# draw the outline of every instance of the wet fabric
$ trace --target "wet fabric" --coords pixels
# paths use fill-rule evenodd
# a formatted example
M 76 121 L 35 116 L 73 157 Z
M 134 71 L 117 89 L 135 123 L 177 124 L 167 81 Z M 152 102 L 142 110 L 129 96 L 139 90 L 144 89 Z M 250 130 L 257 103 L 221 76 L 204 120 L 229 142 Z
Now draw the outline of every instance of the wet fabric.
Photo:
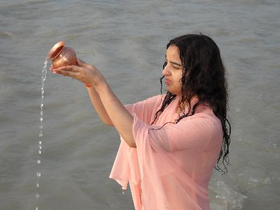
M 178 124 L 174 123 L 179 116 L 177 113 L 179 99 L 173 100 L 160 116 L 158 120 L 152 125 L 155 114 L 161 105 L 164 96 L 160 95 L 148 99 L 131 105 L 126 105 L 127 110 L 134 116 L 133 133 L 137 148 L 130 148 L 122 138 L 120 146 L 109 178 L 115 179 L 125 191 L 129 182 L 134 204 L 136 210 L 164 210 L 168 209 L 173 210 L 209 210 L 208 185 L 221 148 L 222 140 L 222 130 L 220 121 L 214 114 L 210 107 L 206 105 L 199 105 L 194 115 L 183 119 Z M 197 101 L 194 98 L 191 103 L 192 105 Z

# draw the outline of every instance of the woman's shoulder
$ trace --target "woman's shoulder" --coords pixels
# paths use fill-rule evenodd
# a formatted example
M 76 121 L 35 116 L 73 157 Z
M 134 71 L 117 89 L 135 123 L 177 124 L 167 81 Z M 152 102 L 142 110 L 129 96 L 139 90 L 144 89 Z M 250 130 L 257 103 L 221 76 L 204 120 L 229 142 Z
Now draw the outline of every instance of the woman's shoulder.
M 156 95 L 141 101 L 139 101 L 133 104 L 129 104 L 125 105 L 126 109 L 131 113 L 135 113 L 139 116 L 138 117 L 141 115 L 149 116 L 153 115 L 156 110 L 157 110 L 161 103 L 164 98 L 164 96 L 162 95 Z M 143 118 L 142 116 L 141 120 Z
M 190 116 L 186 118 L 185 117 L 186 121 L 194 121 L 199 122 L 203 124 L 206 124 L 219 125 L 220 127 L 221 123 L 219 119 L 214 113 L 212 108 L 206 104 L 202 104 L 198 106 L 194 114 L 195 115 Z

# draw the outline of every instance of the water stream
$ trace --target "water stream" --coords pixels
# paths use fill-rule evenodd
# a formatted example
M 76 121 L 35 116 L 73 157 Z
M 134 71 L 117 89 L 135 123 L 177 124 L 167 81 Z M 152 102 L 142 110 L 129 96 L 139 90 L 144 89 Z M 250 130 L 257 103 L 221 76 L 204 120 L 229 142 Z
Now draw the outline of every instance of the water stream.
M 40 196 L 39 190 L 40 186 L 40 179 L 42 175 L 39 169 L 40 169 L 39 165 L 41 164 L 42 144 L 43 142 L 43 119 L 44 98 L 44 89 L 47 73 L 47 66 L 48 62 L 49 61 L 45 60 L 42 72 L 41 81 L 42 82 L 41 89 L 41 95 L 40 114 L 40 120 L 38 140 L 38 148 L 37 159 L 36 164 L 37 162 L 38 168 L 36 174 L 36 195 L 35 195 L 37 203 Z M 36 210 L 39 210 L 39 208 L 37 205 Z

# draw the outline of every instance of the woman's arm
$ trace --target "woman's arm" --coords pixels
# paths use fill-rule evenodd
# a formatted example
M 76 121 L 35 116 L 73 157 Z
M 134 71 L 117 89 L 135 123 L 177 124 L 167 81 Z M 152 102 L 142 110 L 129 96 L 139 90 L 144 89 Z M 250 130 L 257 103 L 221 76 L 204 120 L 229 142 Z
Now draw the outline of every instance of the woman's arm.
M 96 92 L 95 88 L 91 87 L 90 88 L 86 88 L 88 89 L 88 93 L 92 103 L 101 120 L 107 125 L 112 126 L 114 126 L 101 100 L 98 93 Z
M 100 118 L 106 125 L 113 126 L 112 122 L 105 109 L 98 94 L 94 88 L 90 87 L 88 87 L 87 90 L 93 106 L 98 114 Z M 86 63 L 80 59 L 78 59 L 77 62 L 79 66 L 90 69 L 94 69 L 92 68 L 94 67 Z M 55 72 L 53 73 L 59 73 L 55 71 L 51 65 L 51 67 L 50 70 Z
M 83 63 L 78 66 L 64 66 L 57 69 L 52 69 L 54 73 L 61 74 L 64 76 L 68 76 L 74 79 L 76 79 L 91 86 L 88 91 L 93 104 L 100 117 L 106 124 L 110 125 L 114 125 L 117 130 L 130 147 L 136 147 L 136 146 L 132 131 L 133 118 L 131 114 L 127 111 L 123 105 L 116 96 L 111 89 L 103 76 L 95 67 L 84 63 Z
M 113 124 L 119 133 L 130 147 L 136 147 L 136 146 L 132 130 L 133 118 L 132 116 L 126 109 L 113 92 L 105 80 L 101 83 L 95 86 L 95 88 L 99 95 L 103 105 L 109 116 Z

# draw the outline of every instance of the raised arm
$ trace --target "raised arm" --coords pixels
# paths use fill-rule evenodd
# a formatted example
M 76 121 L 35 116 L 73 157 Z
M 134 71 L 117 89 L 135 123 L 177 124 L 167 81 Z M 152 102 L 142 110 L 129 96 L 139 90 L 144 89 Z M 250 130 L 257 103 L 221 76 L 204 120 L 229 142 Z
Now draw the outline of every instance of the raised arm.
M 95 88 L 99 95 L 104 107 L 108 114 L 113 124 L 119 133 L 127 143 L 130 147 L 136 147 L 136 146 L 134 138 L 132 131 L 133 118 L 113 92 L 105 80 L 101 83 L 97 85 L 95 85 Z
M 102 74 L 93 66 L 85 63 L 79 60 L 79 66 L 67 66 L 61 67 L 57 69 L 53 69 L 53 73 L 61 74 L 64 76 L 68 76 L 74 79 L 76 79 L 91 86 L 88 91 L 90 97 L 92 102 L 102 121 L 109 125 L 113 125 L 130 147 L 136 147 L 136 146 L 132 131 L 133 118 L 131 114 L 127 111 L 123 105 L 113 92 L 106 81 Z

